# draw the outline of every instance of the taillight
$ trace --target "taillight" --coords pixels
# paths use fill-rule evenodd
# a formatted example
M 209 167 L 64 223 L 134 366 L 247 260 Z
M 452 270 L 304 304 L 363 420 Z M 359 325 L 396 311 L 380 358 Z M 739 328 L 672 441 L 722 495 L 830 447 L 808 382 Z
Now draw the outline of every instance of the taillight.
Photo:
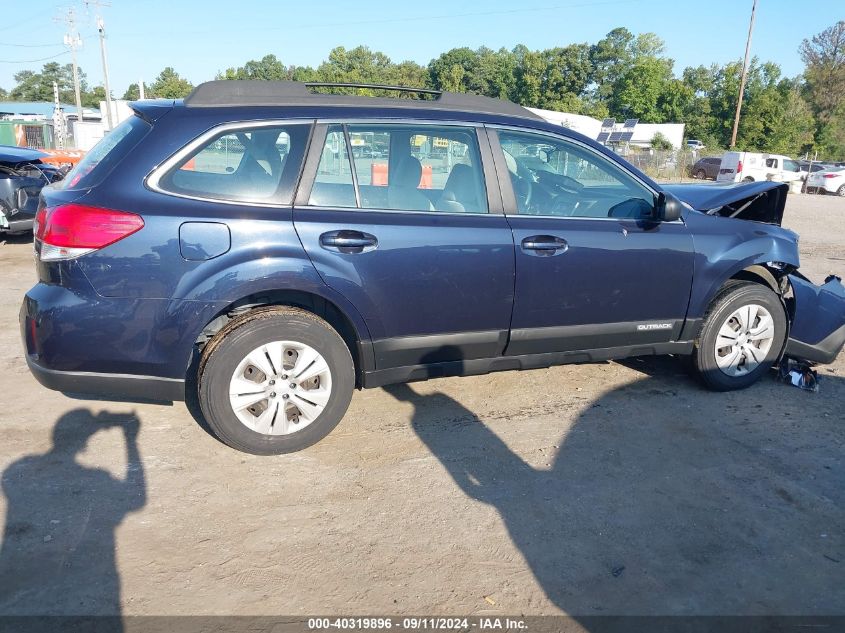
M 68 204 L 49 209 L 43 208 L 38 211 L 35 222 L 35 236 L 41 243 L 41 260 L 52 261 L 76 258 L 114 243 L 140 230 L 145 225 L 143 220 L 138 214 L 76 204 Z
M 737 174 L 742 172 L 743 165 L 741 160 L 739 161 L 738 162 L 736 172 Z
M 835 178 L 839 177 L 839 174 L 824 174 L 823 177 L 826 178 Z

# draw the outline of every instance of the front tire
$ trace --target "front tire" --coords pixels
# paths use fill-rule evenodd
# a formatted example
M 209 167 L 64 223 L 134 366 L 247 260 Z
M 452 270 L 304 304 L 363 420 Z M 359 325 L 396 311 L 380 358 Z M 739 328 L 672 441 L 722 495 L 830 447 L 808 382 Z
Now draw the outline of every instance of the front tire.
M 200 408 L 212 431 L 225 444 L 240 451 L 260 455 L 289 453 L 308 447 L 325 437 L 342 419 L 350 403 L 355 381 L 353 361 L 346 343 L 326 321 L 302 309 L 287 307 L 260 308 L 228 324 L 206 344 L 199 366 L 198 391 Z
M 695 178 L 698 179 L 702 180 L 706 179 L 706 174 L 704 170 L 698 170 L 695 175 Z
M 845 197 L 845 185 L 841 185 L 837 191 L 837 195 L 841 197 Z
M 747 388 L 768 371 L 779 356 L 786 338 L 787 322 L 783 306 L 775 293 L 770 289 L 759 284 L 741 282 L 728 286 L 713 300 L 706 316 L 694 350 L 693 364 L 702 381 L 712 390 L 725 391 Z

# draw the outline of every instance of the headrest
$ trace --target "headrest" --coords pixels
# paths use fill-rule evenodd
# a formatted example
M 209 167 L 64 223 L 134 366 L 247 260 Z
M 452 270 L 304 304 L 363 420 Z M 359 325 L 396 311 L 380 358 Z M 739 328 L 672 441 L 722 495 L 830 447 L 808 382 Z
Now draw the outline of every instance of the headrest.
M 422 173 L 422 166 L 419 160 L 410 154 L 399 157 L 394 163 L 394 168 L 393 172 L 389 174 L 389 184 L 392 185 L 418 189 Z

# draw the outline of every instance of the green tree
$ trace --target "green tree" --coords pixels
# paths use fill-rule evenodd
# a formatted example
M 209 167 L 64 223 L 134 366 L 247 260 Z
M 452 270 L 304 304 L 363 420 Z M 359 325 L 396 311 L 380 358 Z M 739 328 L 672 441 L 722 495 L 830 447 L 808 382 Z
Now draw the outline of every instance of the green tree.
M 523 47 L 519 50 L 515 49 L 514 54 L 517 60 L 512 98 L 515 102 L 528 106 L 582 113 L 590 108 L 585 96 L 592 78 L 593 68 L 589 44 L 573 44 L 566 47 L 560 47 L 539 51 L 531 51 Z
M 82 103 L 83 107 L 99 109 L 100 103 L 106 99 L 105 87 L 99 85 L 94 87 L 91 91 L 87 92 L 82 95 Z
M 393 63 L 389 57 L 381 52 L 372 50 L 365 46 L 359 46 L 348 50 L 344 47 L 337 47 L 330 52 L 328 59 L 314 70 L 310 68 L 294 68 L 290 76 L 295 80 L 340 83 L 357 83 L 395 85 L 409 87 L 426 87 L 428 76 L 425 68 L 411 61 L 404 61 L 398 64 Z M 401 98 L 412 98 L 416 96 L 413 92 L 403 93 L 373 89 L 360 90 L 351 89 L 340 92 L 373 96 L 388 95 Z
M 845 21 L 840 21 L 808 40 L 804 40 L 799 50 L 801 56 L 806 66 L 804 73 L 806 82 L 805 91 L 808 102 L 816 118 L 816 148 L 829 157 L 838 158 L 845 157 Z
M 218 73 L 216 79 L 239 80 L 245 79 L 256 80 L 287 80 L 291 79 L 292 71 L 283 65 L 281 61 L 273 54 L 269 54 L 264 56 L 261 60 L 250 60 L 243 66 L 236 68 L 229 68 L 222 73 Z
M 667 110 L 670 106 L 673 110 L 672 114 L 681 114 L 682 108 L 670 94 L 674 89 L 677 94 L 682 88 L 674 80 L 671 60 L 648 56 L 644 56 L 635 60 L 623 71 L 615 82 L 613 91 L 608 100 L 610 111 L 627 117 L 637 118 L 650 123 L 662 123 L 668 121 Z
M 55 62 L 50 62 L 43 65 L 41 72 L 37 72 L 30 70 L 24 70 L 13 75 L 16 85 L 11 91 L 9 95 L 12 100 L 19 101 L 47 101 L 52 102 L 54 98 L 53 89 L 53 82 L 58 84 L 60 102 L 74 104 L 75 100 L 72 66 L 71 64 L 61 65 Z M 81 95 L 84 101 L 87 91 L 87 82 L 85 72 L 78 67 Z
M 173 99 L 183 98 L 188 95 L 194 87 L 188 80 L 183 78 L 171 67 L 166 67 L 149 87 L 150 96 L 158 98 Z
M 595 95 L 598 100 L 605 101 L 613 94 L 615 85 L 624 71 L 629 65 L 633 56 L 632 48 L 636 38 L 628 29 L 621 27 L 612 30 L 591 48 L 591 58 L 594 69 L 593 80 L 595 84 Z
M 802 94 L 798 82 L 784 81 L 778 86 L 779 100 L 779 105 L 773 117 L 767 144 L 767 149 L 772 152 L 796 156 L 811 148 L 814 140 L 815 122 L 812 111 Z
M 651 145 L 653 149 L 658 150 L 672 150 L 673 146 L 666 136 L 659 132 L 656 132 L 653 136 L 651 140 Z
M 0 99 L 6 99 L 8 96 L 8 92 L 4 89 L 1 86 L 0 89 Z
M 138 83 L 131 83 L 127 89 L 124 93 L 122 99 L 132 101 L 140 99 L 140 89 Z

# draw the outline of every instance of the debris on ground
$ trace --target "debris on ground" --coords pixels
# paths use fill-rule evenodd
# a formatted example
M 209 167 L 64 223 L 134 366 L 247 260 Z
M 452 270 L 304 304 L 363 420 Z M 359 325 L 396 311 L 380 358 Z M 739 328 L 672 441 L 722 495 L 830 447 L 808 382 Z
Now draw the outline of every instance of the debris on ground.
M 786 358 L 780 365 L 778 371 L 778 377 L 780 381 L 789 383 L 804 390 L 816 393 L 819 391 L 818 380 L 818 373 L 807 362 Z

